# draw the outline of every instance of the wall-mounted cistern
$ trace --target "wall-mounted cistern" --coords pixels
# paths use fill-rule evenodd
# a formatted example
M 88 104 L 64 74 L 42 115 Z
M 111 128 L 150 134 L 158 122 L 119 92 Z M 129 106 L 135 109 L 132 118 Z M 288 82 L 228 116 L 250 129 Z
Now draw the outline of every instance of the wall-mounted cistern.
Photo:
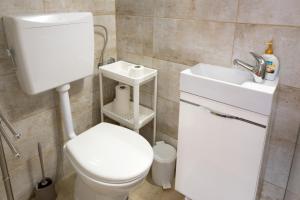
M 255 61 L 257 61 L 255 66 L 253 66 L 242 61 L 238 59 L 235 59 L 233 62 L 234 65 L 239 65 L 252 72 L 255 80 L 255 82 L 262 82 L 265 76 L 266 68 L 266 62 L 263 57 L 252 52 L 249 53 L 257 60 Z

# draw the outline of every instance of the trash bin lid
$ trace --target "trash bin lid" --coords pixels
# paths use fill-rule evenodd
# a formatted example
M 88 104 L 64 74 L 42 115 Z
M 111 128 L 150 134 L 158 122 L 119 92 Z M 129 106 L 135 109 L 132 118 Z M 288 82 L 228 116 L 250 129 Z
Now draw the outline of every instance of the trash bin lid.
M 169 163 L 173 162 L 176 158 L 176 149 L 172 146 L 168 144 L 167 144 L 163 141 L 159 141 L 161 142 L 157 142 L 155 146 L 153 148 L 154 155 L 154 159 L 159 162 L 168 163 Z

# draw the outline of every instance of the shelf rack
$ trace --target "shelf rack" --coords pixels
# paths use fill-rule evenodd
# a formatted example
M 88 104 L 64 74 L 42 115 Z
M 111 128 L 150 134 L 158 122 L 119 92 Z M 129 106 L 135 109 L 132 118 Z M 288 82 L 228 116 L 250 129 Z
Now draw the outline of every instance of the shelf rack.
M 122 125 L 131 129 L 132 129 L 138 133 L 141 128 L 153 120 L 153 145 L 155 144 L 156 138 L 156 118 L 157 96 L 157 70 L 144 67 L 143 66 L 143 70 L 138 73 L 133 73 L 132 68 L 139 65 L 134 64 L 122 61 L 117 62 L 99 67 L 100 93 L 100 105 L 101 121 L 104 122 L 104 115 L 116 121 Z M 133 88 L 133 100 L 130 104 L 129 113 L 124 115 L 114 112 L 113 106 L 113 102 L 110 102 L 104 105 L 103 96 L 103 77 L 111 79 L 130 86 Z M 150 108 L 140 105 L 140 87 L 144 84 L 149 82 L 153 80 L 154 90 L 152 108 Z

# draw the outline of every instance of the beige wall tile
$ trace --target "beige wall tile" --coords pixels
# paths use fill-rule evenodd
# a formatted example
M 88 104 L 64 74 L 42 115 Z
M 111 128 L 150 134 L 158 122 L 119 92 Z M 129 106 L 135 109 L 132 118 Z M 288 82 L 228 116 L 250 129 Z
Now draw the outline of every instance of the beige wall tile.
M 3 181 L 1 181 L 0 184 L 0 194 L 3 194 L 1 195 L 0 196 L 0 200 L 6 200 L 6 197 L 4 196 L 5 192 L 5 190 L 4 186 Z M 2 180 L 2 176 L 1 179 Z
M 279 88 L 278 99 L 278 104 L 274 113 L 274 118 L 272 135 L 272 139 L 281 139 L 286 140 L 292 143 L 296 142 L 300 124 L 300 89 L 284 86 L 281 85 Z
M 179 0 L 161 0 L 155 2 L 155 16 L 161 17 L 176 18 L 193 18 L 205 20 L 210 20 L 232 22 L 236 21 L 237 12 L 238 0 L 213 1 L 209 0 L 183 0 L 185 1 Z
M 267 182 L 263 182 L 263 187 L 261 195 L 260 200 L 283 200 L 284 195 L 285 191 L 284 189 L 274 185 Z
M 293 193 L 298 196 L 299 200 L 300 198 L 300 145 L 298 144 L 296 148 L 295 154 L 292 167 L 289 181 L 287 190 Z
M 190 20 L 164 19 L 160 19 L 156 18 L 154 24 L 154 34 L 153 39 L 154 45 L 154 57 L 160 59 L 188 65 L 193 65 L 200 62 L 215 64 L 226 66 L 231 66 L 231 58 L 233 39 L 235 25 L 230 23 L 223 23 L 209 22 Z
M 189 68 L 189 66 L 179 64 L 171 62 L 155 59 L 153 59 L 153 68 L 158 70 L 158 96 L 162 97 L 168 100 L 173 101 L 178 103 L 179 101 L 179 84 L 180 72 L 184 70 L 185 69 Z
M 0 76 L 2 75 L 6 75 L 10 74 L 15 73 L 16 69 L 15 65 L 14 67 L 10 59 L 3 56 L 4 58 L 0 58 Z M 1 54 L 0 56 L 1 57 Z
M 63 164 L 61 174 L 62 174 L 61 178 L 63 178 L 71 174 L 76 172 L 74 168 L 67 157 L 66 156 L 64 152 L 63 153 Z
M 179 114 L 178 116 L 179 110 L 179 103 L 176 103 L 172 101 L 168 101 L 168 100 L 162 98 L 158 98 L 157 113 L 157 117 L 158 131 L 166 134 L 172 137 L 177 138 L 178 134 L 178 126 Z
M 115 0 L 94 0 L 94 12 L 96 15 L 103 14 L 115 14 L 116 9 L 115 6 Z
M 26 165 L 26 161 L 33 158 L 33 157 L 37 156 L 37 143 L 40 142 L 43 148 L 50 149 L 56 149 L 56 146 L 59 146 L 60 141 L 59 136 L 60 136 L 59 131 L 59 123 L 56 111 L 55 109 L 50 109 L 24 119 L 14 123 L 13 124 L 17 131 L 22 134 L 21 138 L 18 140 L 13 139 L 12 141 L 21 153 L 21 159 L 16 159 L 7 146 L 5 146 L 6 153 L 7 157 L 7 161 L 10 169 L 14 169 L 23 166 L 21 165 Z
M 274 54 L 277 55 L 280 61 L 280 83 L 286 85 L 300 88 L 300 82 L 298 81 L 300 74 L 299 66 L 300 60 L 299 54 L 300 50 L 300 42 L 299 38 L 300 32 L 300 28 L 293 28 L 274 26 L 253 25 L 239 24 L 237 28 L 236 36 L 234 44 L 234 49 L 233 58 L 239 58 L 253 64 L 255 63 L 254 59 L 249 55 L 249 51 L 253 51 L 259 54 L 263 54 L 266 47 L 265 42 L 266 42 L 272 39 L 274 40 Z
M 128 61 L 126 62 L 131 62 L 137 64 L 144 65 L 146 67 L 153 68 L 153 59 L 154 58 L 141 55 L 129 53 L 124 51 L 120 50 L 120 48 L 118 48 L 118 59 L 121 60 Z
M 87 11 L 92 12 L 96 15 L 114 15 L 115 13 L 115 0 L 44 0 L 44 5 L 46 13 L 47 12 L 52 12 L 73 11 Z
M 115 15 L 96 15 L 98 16 L 94 16 L 94 24 L 102 25 L 106 27 L 108 31 L 108 40 L 105 52 L 104 53 L 104 61 L 108 59 L 110 57 L 116 58 L 117 57 L 116 52 L 116 19 Z M 95 57 L 97 61 L 97 63 L 100 57 L 102 49 L 103 49 L 105 33 L 104 30 L 100 27 L 95 27 Z
M 284 0 L 286 1 L 278 0 L 274 0 L 270 1 L 266 0 L 251 0 L 253 1 L 245 0 L 239 0 L 239 16 L 238 21 L 246 23 L 265 24 L 291 25 L 298 26 L 300 25 L 300 1 L 296 0 Z
M 151 108 L 152 108 L 153 104 L 153 97 L 152 93 L 149 92 L 145 90 L 143 90 L 139 91 L 141 92 L 140 97 L 140 103 L 145 106 Z
M 23 1 L 17 0 L 1 0 L 0 3 L 0 10 L 1 16 L 16 14 L 24 14 L 39 13 L 44 11 L 44 7 L 43 2 L 42 0 L 21 0 Z
M 136 54 L 141 55 L 152 55 L 152 35 L 153 21 L 151 18 L 135 16 L 125 16 L 121 15 L 123 16 L 117 16 L 117 25 L 118 29 L 117 32 L 117 39 L 118 51 L 124 51 L 124 52 Z
M 271 140 L 269 147 L 268 157 L 265 174 L 264 179 L 266 181 L 277 186 L 284 188 L 286 188 L 287 185 L 290 168 L 292 161 L 294 149 L 295 144 L 282 140 Z
M 44 5 L 46 13 L 47 12 L 53 12 L 70 11 L 94 11 L 94 1 L 92 0 L 44 0 Z
M 2 24 L 0 27 L 0 60 L 1 58 L 0 62 L 2 63 L 3 62 L 2 59 L 6 59 L 4 58 L 8 59 L 7 56 L 5 49 L 6 49 L 6 43 L 4 37 L 4 32 Z M 1 67 L 2 69 L 2 66 Z
M 98 87 L 99 83 L 96 76 L 89 76 L 87 78 L 73 82 L 70 84 L 71 88 L 69 92 L 70 98 L 72 102 L 77 101 L 80 99 L 89 99 L 92 97 L 93 93 L 93 91 L 99 91 L 99 87 Z M 58 97 L 57 93 L 56 96 Z M 59 99 L 56 100 L 59 101 Z M 96 84 L 97 82 L 98 84 Z
M 30 96 L 24 93 L 21 89 L 19 83 L 16 78 L 16 77 L 13 73 L 12 75 L 2 76 L 0 80 L 0 106 L 2 111 L 9 120 L 15 121 L 29 116 L 33 114 L 36 114 L 46 109 L 54 107 L 55 105 L 54 99 L 52 91 L 39 94 L 38 95 Z
M 300 200 L 300 196 L 297 195 L 287 190 L 286 193 L 284 200 Z
M 65 178 L 58 182 L 58 184 L 56 185 L 57 195 L 58 193 L 57 200 L 72 200 L 74 199 L 73 195 L 75 182 L 76 178 L 76 174 L 72 174 L 70 175 L 65 177 Z
M 74 124 L 75 128 L 75 133 L 80 134 L 100 122 L 99 98 L 99 93 L 94 93 L 92 98 L 90 99 L 77 101 L 72 103 L 72 111 Z M 97 99 L 98 100 L 93 100 L 93 99 Z
M 196 8 L 195 17 L 199 19 L 210 20 L 235 22 L 236 21 L 238 4 L 238 0 L 225 0 L 221 1 L 211 0 L 195 0 Z
M 72 0 L 44 0 L 44 6 L 45 12 L 56 12 L 67 11 L 71 10 L 72 4 Z
M 121 15 L 132 15 L 149 16 L 153 16 L 154 8 L 154 4 L 155 0 L 138 0 L 140 1 L 134 0 L 116 0 L 116 9 L 118 14 Z
M 158 1 L 155 1 L 155 8 L 154 13 L 156 17 L 160 17 L 177 18 L 190 18 L 194 17 L 196 8 L 196 1 L 194 0 L 162 0 Z

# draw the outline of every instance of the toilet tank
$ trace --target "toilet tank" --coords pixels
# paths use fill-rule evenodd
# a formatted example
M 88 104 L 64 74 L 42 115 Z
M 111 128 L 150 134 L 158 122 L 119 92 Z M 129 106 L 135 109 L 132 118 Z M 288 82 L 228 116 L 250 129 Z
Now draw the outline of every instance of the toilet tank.
M 88 76 L 94 73 L 94 42 L 93 19 L 92 14 L 87 12 L 77 12 L 75 13 L 62 13 L 39 15 L 17 16 L 12 16 L 4 17 L 3 21 L 9 49 L 11 49 L 17 70 L 16 73 L 22 89 L 28 94 L 35 94 L 52 89 L 65 84 Z

